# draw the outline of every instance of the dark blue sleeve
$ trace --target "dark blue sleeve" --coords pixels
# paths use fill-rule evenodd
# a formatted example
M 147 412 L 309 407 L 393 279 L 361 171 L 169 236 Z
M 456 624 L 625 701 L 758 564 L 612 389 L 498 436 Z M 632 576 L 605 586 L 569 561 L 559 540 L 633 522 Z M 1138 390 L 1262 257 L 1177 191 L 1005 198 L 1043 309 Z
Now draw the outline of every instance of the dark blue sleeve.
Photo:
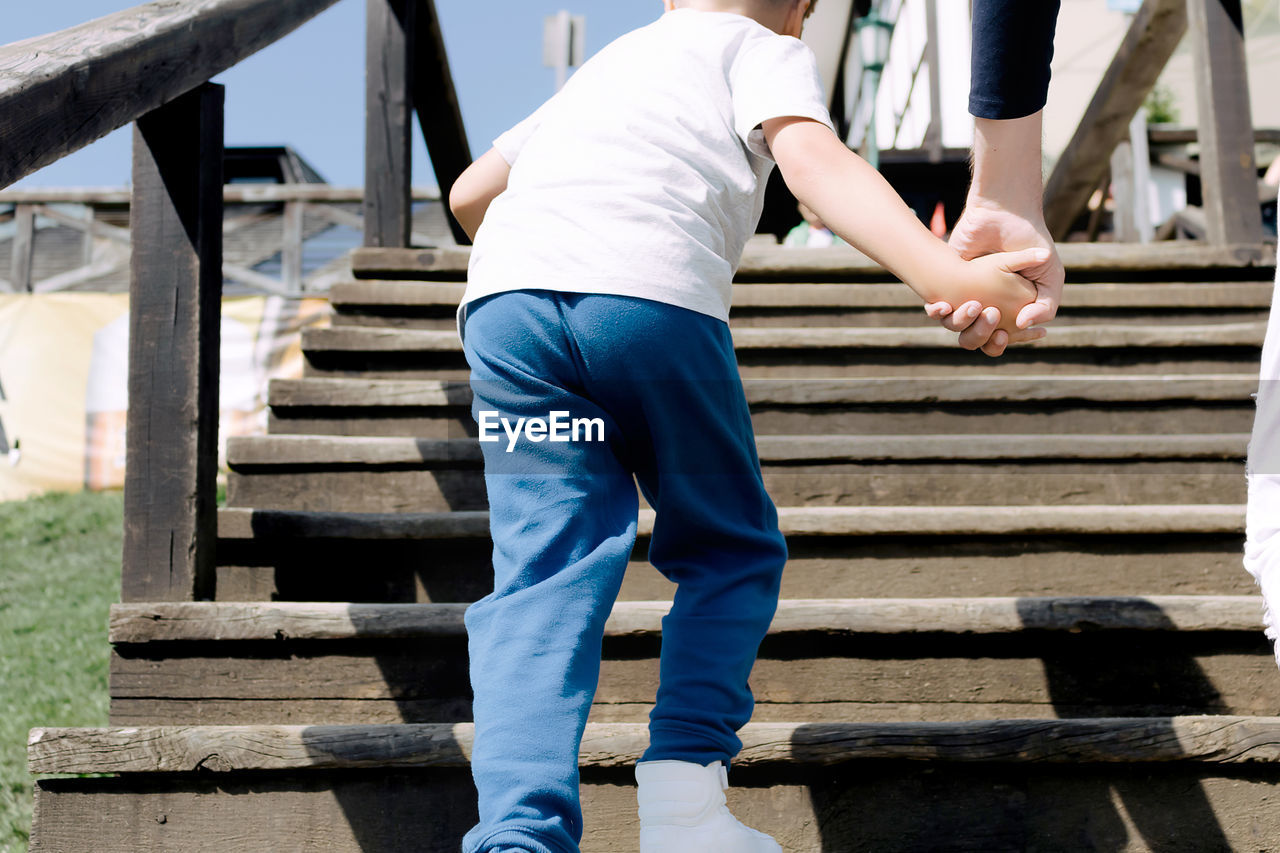
M 974 117 L 992 119 L 1014 119 L 1033 114 L 1044 107 L 1049 83 L 1054 34 L 1061 0 L 972 0 L 972 38 L 970 112 Z

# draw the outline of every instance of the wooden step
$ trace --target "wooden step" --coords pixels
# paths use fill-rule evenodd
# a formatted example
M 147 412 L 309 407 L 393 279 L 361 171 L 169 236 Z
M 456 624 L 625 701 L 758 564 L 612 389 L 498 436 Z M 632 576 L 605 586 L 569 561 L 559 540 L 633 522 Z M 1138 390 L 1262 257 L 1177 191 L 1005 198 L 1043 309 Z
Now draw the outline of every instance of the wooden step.
M 1262 635 L 1260 596 L 1068 597 L 1064 598 L 783 600 L 752 674 L 756 720 L 869 721 L 1268 712 L 1280 698 L 1269 641 Z M 470 692 L 462 604 L 400 604 L 200 602 L 119 604 L 112 608 L 111 723 L 242 723 L 455 722 L 468 720 Z M 591 718 L 602 723 L 646 720 L 657 685 L 660 621 L 670 602 L 618 602 L 606 628 L 602 669 Z
M 1248 434 L 1135 436 L 1073 435 L 875 436 L 759 436 L 757 444 L 766 487 L 776 504 L 790 506 L 844 505 L 1176 503 L 1233 503 L 1245 499 L 1243 468 Z M 475 510 L 488 508 L 480 446 L 475 439 L 436 440 L 387 437 L 308 436 L 253 436 L 228 439 L 228 505 L 269 509 L 364 512 Z
M 1275 245 L 1249 245 L 1211 246 L 1197 242 L 1150 244 L 1062 243 L 1057 246 L 1071 282 L 1133 280 L 1162 281 L 1225 279 L 1255 281 L 1273 278 L 1276 261 Z M 777 247 L 745 251 L 737 272 L 737 281 L 893 281 L 892 277 L 880 266 L 849 246 L 799 251 Z M 353 274 L 358 278 L 393 279 L 462 280 L 465 275 L 470 254 L 469 249 L 394 249 L 360 248 L 351 253 Z
M 784 597 L 925 597 L 1014 595 L 1245 594 L 1254 590 L 1253 580 L 1242 568 L 1244 508 L 1238 505 L 947 507 L 780 507 L 779 522 L 788 544 L 789 562 L 781 583 Z M 472 602 L 492 589 L 487 512 L 379 514 L 320 513 L 227 508 L 219 514 L 217 597 L 221 600 L 294 600 Z M 674 589 L 646 560 L 654 513 L 641 510 L 638 539 L 620 594 L 626 600 L 669 599 Z
M 1273 790 L 1280 779 L 1280 720 L 1269 717 L 1199 717 L 984 721 L 936 723 L 749 723 L 740 733 L 744 747 L 730 776 L 729 804 L 738 817 L 778 838 L 788 853 L 816 851 L 1058 850 L 1066 838 L 1079 850 L 1266 850 L 1266 840 L 1280 835 Z M 467 761 L 473 738 L 471 725 L 198 726 L 31 730 L 28 762 L 33 773 L 114 772 L 111 778 L 38 778 L 31 851 L 222 853 L 231 826 L 256 849 L 380 853 L 406 850 L 452 853 L 476 819 L 474 793 Z M 643 724 L 588 724 L 580 757 L 585 824 L 582 849 L 626 853 L 637 851 L 633 765 L 648 742 Z
M 1075 433 L 1132 434 L 1249 432 L 1254 421 L 1257 372 L 1248 373 L 1183 376 L 1174 375 L 1092 376 L 1057 375 L 1014 377 L 976 373 L 946 378 L 897 377 L 826 379 L 748 379 L 743 382 L 756 434 L 872 435 L 1007 433 Z M 471 415 L 472 392 L 467 380 L 273 379 L 269 389 L 271 434 L 397 435 L 439 439 L 475 435 L 478 427 Z
M 1265 321 L 1273 284 L 1269 281 L 1248 282 L 1146 283 L 1073 284 L 1052 327 L 1122 321 L 1127 324 L 1187 323 L 1202 324 Z M 925 314 L 919 298 L 902 284 L 798 283 L 776 284 L 735 284 L 732 297 L 732 326 L 936 326 Z M 362 279 L 333 284 L 328 296 L 335 311 L 332 325 L 451 330 L 456 327 L 456 309 L 466 290 L 464 283 Z
M 738 360 L 743 377 L 942 376 L 996 370 L 1004 374 L 1083 372 L 1136 373 L 1240 373 L 1256 370 L 1265 322 L 1203 325 L 1106 326 L 1070 326 L 1053 330 L 1046 339 L 1010 349 L 999 360 L 957 347 L 954 334 L 940 328 L 742 328 L 732 331 Z M 369 379 L 467 379 L 470 373 L 456 331 L 340 327 L 303 330 L 304 376 L 358 376 Z

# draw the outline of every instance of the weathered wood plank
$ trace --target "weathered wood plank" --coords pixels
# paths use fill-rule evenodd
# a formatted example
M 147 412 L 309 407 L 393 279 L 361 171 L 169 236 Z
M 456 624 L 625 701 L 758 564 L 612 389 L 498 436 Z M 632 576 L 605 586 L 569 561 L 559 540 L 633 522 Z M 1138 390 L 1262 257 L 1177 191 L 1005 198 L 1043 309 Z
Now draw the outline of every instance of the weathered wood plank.
M 34 252 L 35 228 L 35 209 L 30 205 L 17 205 L 14 212 L 14 235 L 11 242 L 11 260 L 10 283 L 14 291 L 20 293 L 28 293 L 33 291 L 32 269 Z
M 1113 460 L 1166 459 L 1218 459 L 1243 461 L 1249 434 L 1209 435 L 986 435 L 968 437 L 962 442 L 949 435 L 864 436 L 860 435 L 806 436 L 759 435 L 756 445 L 761 462 L 848 461 L 864 463 L 898 460 L 1102 459 Z M 427 465 L 475 463 L 483 458 L 477 439 L 430 440 L 394 437 L 336 436 L 245 436 L 228 438 L 227 459 L 232 468 L 264 466 Z
M 1031 632 L 1013 635 L 969 635 L 934 632 L 920 635 L 774 635 L 766 637 L 752 671 L 751 684 L 756 703 L 780 706 L 830 703 L 919 706 L 919 719 L 936 721 L 963 719 L 962 703 L 1020 706 L 1062 707 L 1061 716 L 1147 716 L 1203 713 L 1267 715 L 1280 703 L 1280 684 L 1274 679 L 1275 660 L 1266 638 L 1255 632 Z M 246 715 L 261 701 L 265 711 L 284 700 L 342 699 L 370 701 L 380 708 L 390 701 L 409 701 L 440 715 L 464 707 L 470 693 L 465 637 L 402 638 L 391 640 L 242 642 L 233 650 L 224 642 L 122 646 L 110 656 L 111 700 L 238 700 L 246 703 Z M 644 720 L 658 688 L 658 636 L 605 639 L 604 656 L 593 706 L 607 717 L 627 723 Z M 414 722 L 466 722 L 469 715 L 431 718 Z M 772 710 L 773 719 L 799 719 L 780 707 Z M 254 723 L 281 722 L 259 715 Z M 181 722 L 152 716 L 152 723 Z
M 414 102 L 414 58 L 416 18 L 420 4 L 411 0 L 367 0 L 366 70 L 366 149 L 365 154 L 364 245 L 371 247 L 408 247 L 411 228 L 411 125 Z
M 734 815 L 778 839 L 785 850 L 853 853 L 938 850 L 941 839 L 950 850 L 1012 851 L 1050 848 L 1077 839 L 1082 849 L 1161 853 L 1177 850 L 1255 850 L 1280 833 L 1274 802 L 1275 770 L 1271 764 L 1219 766 L 1201 763 L 1060 765 L 1029 762 L 995 764 L 897 761 L 801 768 L 787 776 L 735 763 L 727 798 Z M 322 850 L 332 853 L 393 853 L 410 845 L 419 853 L 457 853 L 462 835 L 476 822 L 475 790 L 467 769 L 295 771 L 239 777 L 217 774 L 37 780 L 32 853 L 91 849 L 100 853 L 221 853 L 227 849 Z M 583 850 L 638 853 L 634 781 L 628 769 L 584 770 L 581 785 L 584 816 Z
M 270 204 L 302 201 L 320 204 L 359 203 L 364 200 L 364 188 L 336 186 L 325 184 L 232 184 L 223 187 L 224 204 Z M 128 205 L 131 200 L 131 190 L 127 188 L 99 187 L 51 187 L 47 188 L 0 190 L 0 203 L 49 205 L 53 204 Z M 441 201 L 441 195 L 435 187 L 413 187 L 412 196 L 414 201 Z
M 414 47 L 414 76 L 413 89 L 414 105 L 440 190 L 442 198 L 446 198 L 458 177 L 473 161 L 451 72 L 438 14 L 433 0 L 419 0 L 416 12 Z M 471 242 L 465 231 L 448 210 L 446 204 L 446 215 L 455 240 L 460 244 L 466 245 Z
M 968 376 L 945 380 L 919 377 L 778 380 L 744 379 L 745 396 L 752 406 L 775 405 L 806 406 L 992 402 L 1027 403 L 1074 400 L 1111 403 L 1173 401 L 1241 401 L 1257 390 L 1257 376 L 1252 374 L 1223 374 L 1207 376 L 1104 376 L 1086 378 L 1063 376 L 1034 377 Z M 473 400 L 469 383 L 462 381 L 414 380 L 374 380 L 335 378 L 277 379 L 270 383 L 270 406 L 324 407 L 333 408 L 413 407 L 468 408 Z
M 1070 141 L 1060 157 L 1046 184 L 1044 199 L 1045 222 L 1055 239 L 1063 239 L 1105 172 L 1109 160 L 1118 143 L 1126 137 L 1129 123 L 1154 85 L 1187 29 L 1187 0 L 1145 0 L 1133 20 Z
M 1183 505 L 1086 506 L 778 507 L 779 522 L 784 534 L 809 536 L 962 535 L 1045 535 L 1071 533 L 1106 535 L 1129 534 L 1236 534 L 1244 530 L 1244 505 L 1187 504 Z M 436 513 L 330 513 L 226 508 L 219 510 L 219 536 L 224 539 L 247 539 L 284 537 L 378 539 L 430 539 L 488 537 L 488 512 L 479 511 Z M 638 535 L 650 534 L 655 516 L 650 509 L 639 511 Z
M 1270 305 L 1272 282 L 1147 283 L 1073 283 L 1062 312 L 1073 312 L 1085 309 L 1164 309 L 1181 308 L 1202 310 L 1234 308 L 1266 309 Z M 790 283 L 786 284 L 746 283 L 733 285 L 733 311 L 752 308 L 861 308 L 865 309 L 920 308 L 920 299 L 901 284 L 859 283 Z M 365 279 L 335 283 L 328 294 L 331 304 L 340 311 L 357 307 L 390 311 L 398 307 L 440 307 L 449 309 L 450 319 L 466 287 L 462 283 Z
M 1276 261 L 1275 247 L 1246 244 L 1227 246 L 1169 243 L 1159 244 L 1065 243 L 1057 247 L 1070 276 L 1124 272 L 1165 271 L 1182 275 L 1197 271 L 1260 267 L 1260 279 L 1274 269 Z M 776 279 L 790 281 L 838 276 L 879 281 L 893 280 L 886 271 L 854 249 L 843 247 L 798 251 L 780 248 L 754 249 L 745 252 L 737 274 L 740 280 Z M 465 274 L 469 256 L 468 247 L 429 249 L 361 248 L 352 253 L 353 274 L 358 278 L 437 279 Z M 1104 168 L 1108 154 L 1102 154 Z M 1090 194 L 1097 184 L 1088 186 Z M 1120 124 L 1128 124 L 1128 116 Z
M 175 99 L 282 37 L 333 4 L 337 0 L 193 0 L 177 3 L 162 0 L 130 8 L 65 30 L 0 47 L 0 137 L 5 140 L 4 156 L 0 158 L 0 187 L 4 187 Z
M 281 276 L 285 289 L 298 293 L 303 287 L 303 259 L 304 217 L 307 209 L 305 203 L 293 201 L 285 203 L 283 217 L 283 230 L 281 256 Z
M 1133 631 L 1249 631 L 1261 629 L 1261 597 L 1250 596 L 1153 596 L 1139 597 L 966 598 L 954 599 L 821 599 L 781 601 L 768 633 L 873 634 L 949 633 L 980 634 L 1034 631 L 1126 630 Z M 377 604 L 297 602 L 251 603 L 214 602 L 112 604 L 108 640 L 117 644 L 173 641 L 244 640 L 311 640 L 411 638 L 464 635 L 463 615 L 467 604 Z M 616 602 L 604 630 L 608 638 L 658 634 L 671 602 L 628 602 Z
M 1261 220 L 1257 191 L 1257 172 L 1246 67 L 1242 9 L 1240 0 L 1187 0 L 1187 13 L 1193 57 L 1198 72 L 1195 76 L 1197 111 L 1200 123 L 1199 142 L 1201 175 L 1208 242 L 1218 245 L 1257 242 L 1262 239 Z
M 149 238 L 134 248 L 131 261 L 130 308 L 129 407 L 127 425 L 122 600 L 184 600 L 213 597 L 216 533 L 215 479 L 217 471 L 218 385 L 222 268 L 222 217 L 223 87 L 208 84 L 139 119 L 134 131 L 132 227 Z
M 1246 498 L 1243 455 L 1235 460 L 1047 460 L 1036 457 L 1012 460 L 906 459 L 873 462 L 853 461 L 763 462 L 765 488 L 778 506 L 1035 505 L 1194 503 L 1203 501 L 1238 502 Z M 363 471 L 360 466 L 282 470 L 251 468 L 229 475 L 227 503 L 232 506 L 262 509 L 384 513 L 434 511 L 475 511 L 488 509 L 484 478 L 478 462 L 468 467 L 387 466 Z
M 1021 346 L 1023 350 L 1135 347 L 1158 348 L 1222 347 L 1261 347 L 1267 323 L 1261 321 L 1229 324 L 1132 326 L 1118 325 L 1072 326 L 1053 330 L 1046 338 Z M 762 327 L 732 329 L 735 349 L 746 350 L 895 349 L 914 348 L 956 350 L 955 334 L 939 327 L 870 328 L 812 327 L 803 329 Z M 456 331 L 349 327 L 303 329 L 303 348 L 309 352 L 408 352 L 457 353 L 463 350 Z
M 961 723 L 806 724 L 784 723 L 747 724 L 739 733 L 744 745 L 735 767 L 784 764 L 827 765 L 849 761 L 894 759 L 966 762 L 1109 763 L 1192 761 L 1220 764 L 1280 762 L 1280 718 L 1227 716 L 1051 720 L 1008 720 Z M 308 770 L 367 767 L 465 767 L 469 761 L 474 735 L 471 724 L 404 724 L 371 726 L 146 727 L 117 729 L 33 728 L 28 737 L 28 765 L 31 773 L 130 773 L 271 770 Z M 629 767 L 648 746 L 647 726 L 640 724 L 595 724 L 586 728 L 579 759 L 583 767 Z

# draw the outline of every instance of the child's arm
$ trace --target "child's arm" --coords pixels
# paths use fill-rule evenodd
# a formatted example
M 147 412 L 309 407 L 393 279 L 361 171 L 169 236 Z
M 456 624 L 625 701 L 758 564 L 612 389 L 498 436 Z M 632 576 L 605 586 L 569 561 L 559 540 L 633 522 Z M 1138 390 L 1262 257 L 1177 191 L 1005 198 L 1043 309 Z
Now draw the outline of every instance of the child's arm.
M 496 149 L 491 149 L 474 162 L 460 175 L 451 188 L 448 201 L 450 209 L 469 237 L 474 239 L 491 201 L 505 190 L 510 172 L 510 167 Z
M 808 118 L 778 117 L 762 123 L 765 139 L 788 186 L 797 199 L 813 210 L 834 232 L 900 278 L 927 303 L 944 302 L 957 306 L 971 300 L 1000 309 L 1000 328 L 1008 331 L 1012 342 L 1039 337 L 1041 333 L 1018 330 L 1014 324 L 1021 308 L 1036 298 L 1036 288 L 1015 272 L 1043 261 L 1043 249 L 989 255 L 966 262 L 925 227 L 878 172 L 845 146 L 827 126 Z

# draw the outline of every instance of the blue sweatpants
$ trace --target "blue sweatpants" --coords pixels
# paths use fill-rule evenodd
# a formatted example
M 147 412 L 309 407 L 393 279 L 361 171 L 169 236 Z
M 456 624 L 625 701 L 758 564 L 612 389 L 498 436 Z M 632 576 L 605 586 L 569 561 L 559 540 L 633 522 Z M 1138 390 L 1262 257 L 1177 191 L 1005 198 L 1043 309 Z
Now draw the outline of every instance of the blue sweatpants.
M 493 543 L 494 590 L 466 610 L 475 726 L 472 770 L 478 793 L 479 823 L 464 837 L 463 853 L 515 850 L 533 853 L 576 853 L 583 832 L 578 770 L 579 747 L 599 676 L 603 631 L 636 538 L 638 485 L 656 512 L 648 560 L 678 586 L 671 611 L 663 618 L 659 685 L 645 760 L 729 761 L 742 748 L 736 732 L 751 716 L 753 701 L 747 679 L 777 604 L 780 578 L 787 554 L 774 506 L 764 489 L 753 431 L 728 327 L 716 318 L 661 302 L 625 296 L 517 289 L 469 303 L 464 326 L 464 351 L 472 371 L 473 415 L 484 430 L 481 437 Z M 558 427 L 517 430 L 521 418 L 560 423 Z M 565 424 L 579 419 L 576 437 Z

